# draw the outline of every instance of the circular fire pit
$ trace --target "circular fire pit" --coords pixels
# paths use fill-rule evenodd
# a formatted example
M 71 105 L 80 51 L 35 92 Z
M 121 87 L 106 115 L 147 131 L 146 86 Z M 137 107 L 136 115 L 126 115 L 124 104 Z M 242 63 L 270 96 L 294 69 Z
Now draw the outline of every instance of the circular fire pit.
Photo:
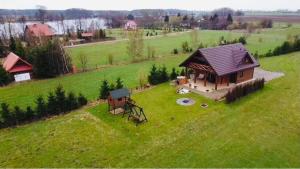
M 183 106 L 189 106 L 195 104 L 195 101 L 193 99 L 187 98 L 179 98 L 181 99 L 177 99 L 176 103 Z

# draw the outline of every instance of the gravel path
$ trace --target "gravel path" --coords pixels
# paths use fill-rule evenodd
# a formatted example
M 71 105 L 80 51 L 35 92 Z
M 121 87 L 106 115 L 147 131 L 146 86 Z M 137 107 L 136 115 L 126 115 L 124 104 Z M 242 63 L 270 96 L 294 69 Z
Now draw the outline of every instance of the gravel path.
M 260 68 L 255 68 L 254 73 L 254 78 L 259 79 L 264 78 L 266 82 L 268 82 L 274 79 L 279 78 L 285 75 L 283 74 L 285 73 L 277 72 L 272 72 L 264 70 Z

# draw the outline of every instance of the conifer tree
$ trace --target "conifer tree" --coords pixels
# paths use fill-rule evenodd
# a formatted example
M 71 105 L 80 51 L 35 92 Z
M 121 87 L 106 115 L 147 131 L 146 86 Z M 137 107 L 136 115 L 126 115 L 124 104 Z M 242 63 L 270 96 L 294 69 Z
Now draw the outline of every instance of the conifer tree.
M 55 93 L 55 95 L 57 106 L 58 113 L 62 113 L 66 111 L 66 99 L 65 92 L 62 86 L 60 85 L 56 88 Z
M 48 114 L 53 115 L 53 114 L 57 114 L 58 113 L 57 106 L 58 105 L 56 99 L 56 98 L 52 92 L 49 92 L 47 99 L 47 110 Z
M 123 82 L 120 77 L 116 80 L 116 87 L 114 88 L 119 89 L 120 89 L 124 87 Z
M 16 42 L 14 38 L 14 37 L 11 36 L 10 39 L 9 48 L 11 52 L 15 52 L 16 50 Z
M 107 80 L 103 80 L 102 83 L 101 87 L 100 88 L 100 93 L 99 98 L 102 99 L 107 99 L 107 98 L 109 94 L 110 88 Z
M 78 100 L 77 98 L 79 106 L 82 106 L 87 104 L 88 102 L 86 98 L 80 93 L 79 92 Z
M 12 115 L 9 109 L 9 105 L 5 103 L 1 103 L 1 113 L 0 113 L 2 117 L 3 121 L 3 125 L 6 127 L 12 125 L 13 121 Z
M 173 80 L 177 78 L 178 74 L 179 73 L 177 73 L 175 68 L 172 68 L 172 71 L 170 75 L 170 79 Z
M 41 117 L 45 116 L 47 111 L 46 106 L 46 104 L 43 97 L 42 96 L 38 96 L 36 100 L 36 106 L 37 104 L 36 109 L 35 111 L 37 116 L 41 118 Z
M 30 106 L 27 106 L 25 115 L 25 119 L 28 120 L 32 120 L 34 116 L 34 112 Z
M 78 108 L 78 104 L 77 99 L 74 93 L 73 92 L 69 92 L 68 94 L 67 101 L 67 110 L 70 111 L 75 109 Z

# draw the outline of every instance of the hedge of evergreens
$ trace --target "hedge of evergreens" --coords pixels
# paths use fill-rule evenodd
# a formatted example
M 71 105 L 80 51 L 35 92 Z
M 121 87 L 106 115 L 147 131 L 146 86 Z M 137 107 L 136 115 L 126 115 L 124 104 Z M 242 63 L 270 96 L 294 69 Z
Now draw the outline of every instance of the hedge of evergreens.
M 295 36 L 292 40 L 283 42 L 282 45 L 281 45 L 277 47 L 273 50 L 269 50 L 266 54 L 261 55 L 261 57 L 268 57 L 281 55 L 293 52 L 300 51 L 300 40 L 299 36 Z
M 7 103 L 1 103 L 0 110 L 0 128 L 10 127 L 30 122 L 47 117 L 64 113 L 69 112 L 76 109 L 81 107 L 87 104 L 87 99 L 80 93 L 77 97 L 72 91 L 66 94 L 62 86 L 58 86 L 54 92 L 49 92 L 46 101 L 42 96 L 38 96 L 35 101 L 36 105 L 34 109 L 29 106 L 24 110 L 17 106 L 10 108 Z
M 248 95 L 249 94 L 261 89 L 264 87 L 265 80 L 263 79 L 256 79 L 258 80 L 241 85 L 237 86 L 233 88 L 227 93 L 225 97 L 226 97 L 226 101 L 227 103 L 231 103 L 243 97 Z

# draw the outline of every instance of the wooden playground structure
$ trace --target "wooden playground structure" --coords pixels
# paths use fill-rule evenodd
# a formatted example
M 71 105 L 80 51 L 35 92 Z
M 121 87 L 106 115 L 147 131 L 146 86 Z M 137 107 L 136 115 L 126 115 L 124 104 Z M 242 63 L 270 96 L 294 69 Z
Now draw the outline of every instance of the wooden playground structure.
M 136 124 L 137 125 L 148 121 L 146 116 L 142 107 L 138 106 L 135 102 L 135 101 L 130 98 L 130 93 L 128 89 L 122 88 L 124 89 L 118 89 L 110 92 L 110 94 L 108 98 L 108 111 L 113 114 L 122 114 L 122 117 L 125 117 L 125 115 L 128 115 L 128 120 L 133 120 Z

